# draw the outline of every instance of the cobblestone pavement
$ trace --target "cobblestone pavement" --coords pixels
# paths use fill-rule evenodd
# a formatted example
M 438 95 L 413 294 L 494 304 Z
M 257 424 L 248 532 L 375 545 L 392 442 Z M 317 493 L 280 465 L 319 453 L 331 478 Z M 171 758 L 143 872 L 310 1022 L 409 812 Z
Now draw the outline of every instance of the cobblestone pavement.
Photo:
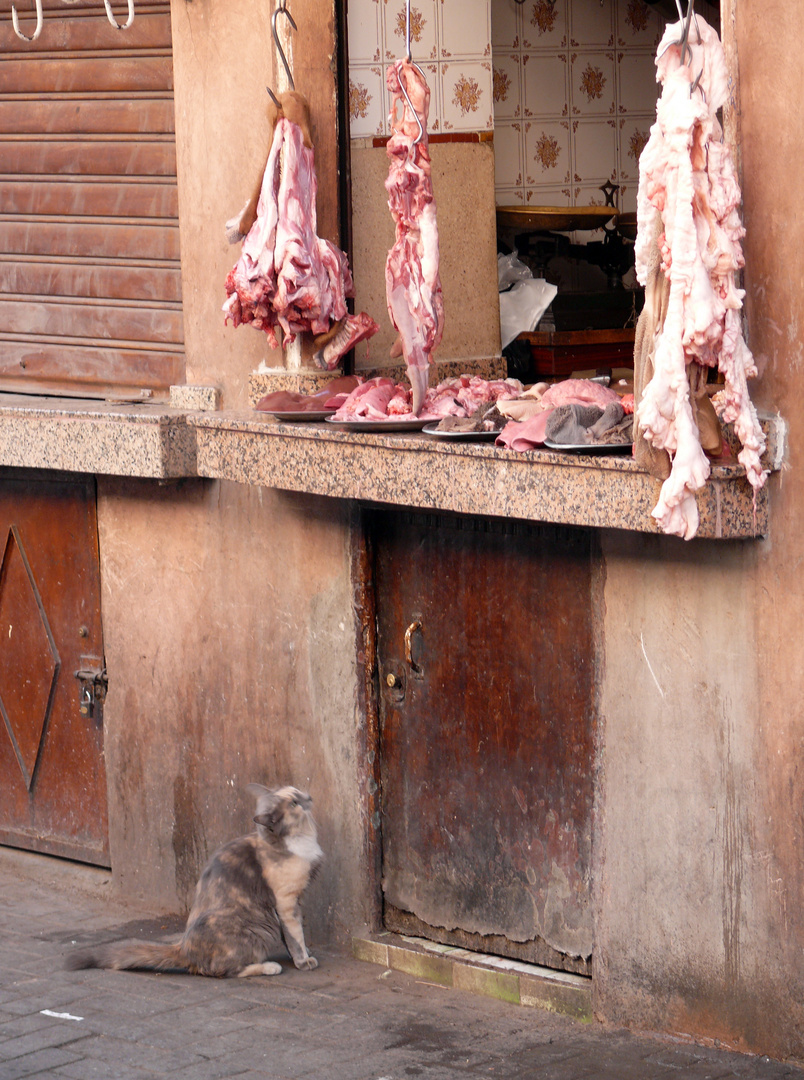
M 783 1080 L 804 1080 L 804 1070 L 765 1058 L 749 1057 L 666 1039 L 639 1036 L 416 981 L 413 977 L 354 960 L 341 952 L 316 950 L 322 964 L 315 972 L 301 973 L 287 967 L 279 977 L 221 981 L 183 976 L 100 971 L 66 972 L 62 962 L 74 943 L 86 945 L 117 938 L 167 936 L 179 927 L 177 919 L 153 917 L 109 899 L 104 873 L 0 847 L 0 1080 L 59 1078 L 66 1080 L 143 1080 L 149 1078 L 276 1080 L 383 1080 L 489 1078 L 496 1080 L 580 1080 L 600 1077 L 615 1080 Z

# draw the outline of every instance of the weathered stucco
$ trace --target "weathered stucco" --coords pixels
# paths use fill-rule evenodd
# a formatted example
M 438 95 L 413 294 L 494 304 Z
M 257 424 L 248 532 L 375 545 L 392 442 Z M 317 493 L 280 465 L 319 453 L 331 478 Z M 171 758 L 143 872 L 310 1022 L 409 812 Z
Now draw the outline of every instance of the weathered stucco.
M 804 598 L 800 568 L 804 547 L 801 474 L 804 296 L 801 261 L 800 162 L 804 153 L 804 128 L 797 119 L 804 83 L 798 55 L 804 29 L 804 8 L 775 0 L 760 5 L 734 0 L 724 12 L 724 29 L 733 62 L 739 61 L 739 115 L 732 128 L 740 133 L 746 228 L 746 306 L 750 344 L 761 372 L 752 394 L 762 407 L 780 411 L 789 424 L 788 467 L 771 479 L 771 532 L 766 542 L 722 545 L 606 535 L 605 668 L 602 697 L 604 735 L 595 986 L 598 1012 L 614 1021 L 685 1033 L 783 1057 L 804 1057 L 804 767 L 804 673 L 798 624 Z
M 252 805 L 244 790 L 248 782 L 291 782 L 313 793 L 324 848 L 329 857 L 308 903 L 319 935 L 339 936 L 363 921 L 363 891 L 354 884 L 365 878 L 356 794 L 355 626 L 352 613 L 349 553 L 350 524 L 346 505 L 222 482 L 188 481 L 159 487 L 147 482 L 107 480 L 100 484 L 98 504 L 105 641 L 109 686 L 105 717 L 113 874 L 120 891 L 165 908 L 186 905 L 206 857 L 220 842 L 250 828 Z
M 595 867 L 595 998 L 598 1015 L 615 1022 L 688 1034 L 779 1056 L 804 1057 L 804 767 L 804 670 L 798 641 L 803 549 L 800 400 L 804 374 L 799 163 L 804 155 L 804 129 L 797 119 L 804 83 L 797 55 L 804 35 L 804 9 L 780 0 L 731 0 L 723 20 L 731 57 L 740 64 L 741 142 L 745 203 L 749 341 L 762 371 L 754 396 L 766 408 L 778 409 L 790 423 L 789 465 L 771 478 L 771 535 L 763 542 L 679 541 L 612 531 L 602 534 L 603 659 Z M 289 781 L 312 789 L 328 860 L 307 904 L 312 940 L 345 937 L 371 920 L 377 898 L 363 792 L 366 703 L 359 704 L 358 642 L 352 581 L 356 531 L 348 503 L 219 481 L 153 482 L 100 478 L 98 503 L 105 640 L 110 685 L 105 714 L 113 871 L 116 888 L 164 909 L 186 904 L 202 862 L 217 843 L 249 826 L 248 781 Z M 265 153 L 265 84 L 272 79 L 268 11 L 243 0 L 175 1 L 173 18 L 188 380 L 220 385 L 226 408 L 247 405 L 248 376 L 266 356 L 261 334 L 221 326 L 222 283 L 236 253 L 223 242 L 223 223 L 244 201 Z M 436 148 L 446 170 L 440 194 L 445 240 L 466 264 L 465 302 L 452 317 L 455 349 L 474 357 L 488 352 L 497 331 L 493 289 L 477 285 L 466 209 L 483 206 L 481 258 L 490 264 L 488 204 L 465 196 L 484 174 L 493 183 L 486 146 Z M 381 265 L 386 239 L 376 232 L 383 196 L 372 188 L 371 211 L 355 223 L 358 288 L 368 265 Z M 382 152 L 367 148 L 355 156 L 355 189 L 380 183 Z M 320 166 L 323 232 L 334 230 L 334 163 Z M 313 0 L 295 0 L 294 14 L 300 25 Z
M 219 843 L 252 827 L 248 782 L 290 782 L 311 791 L 327 861 L 306 903 L 311 939 L 340 938 L 367 921 L 366 869 L 356 759 L 359 724 L 356 683 L 356 628 L 352 600 L 350 505 L 231 483 L 196 480 L 159 485 L 145 481 L 99 479 L 98 512 L 105 642 L 109 684 L 105 715 L 113 878 L 119 892 L 169 910 L 187 904 L 205 859 Z M 219 0 L 190 4 L 181 0 L 172 7 L 187 380 L 220 386 L 223 406 L 248 405 L 248 376 L 267 355 L 264 335 L 248 327 L 224 327 L 221 311 L 226 276 L 240 250 L 225 243 L 224 222 L 245 203 L 264 165 L 268 144 L 266 84 L 278 88 L 270 35 L 271 7 Z M 333 40 L 332 20 L 315 0 L 296 0 L 292 11 L 299 29 L 293 62 L 297 85 L 311 100 L 319 173 L 334 178 L 337 145 L 333 70 L 322 52 Z M 337 240 L 337 187 L 323 183 L 318 202 L 320 232 Z
M 493 143 L 435 143 L 431 144 L 433 190 L 437 206 L 441 274 L 445 312 L 444 337 L 433 355 L 434 361 L 485 359 L 500 356 L 499 307 L 497 273 Z M 394 244 L 394 224 L 388 209 L 385 183 L 388 173 L 388 159 L 385 147 L 362 147 L 353 145 L 351 153 L 354 269 L 357 310 L 367 310 L 379 324 L 381 330 L 366 344 L 356 348 L 356 368 L 389 365 L 389 350 L 397 335 L 387 315 L 385 265 L 388 250 Z

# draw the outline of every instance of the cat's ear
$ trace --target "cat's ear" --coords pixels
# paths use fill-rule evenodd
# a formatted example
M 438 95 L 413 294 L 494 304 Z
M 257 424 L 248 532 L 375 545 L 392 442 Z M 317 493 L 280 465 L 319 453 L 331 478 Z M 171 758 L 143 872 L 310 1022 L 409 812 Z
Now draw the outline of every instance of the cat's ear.
M 274 794 L 274 790 L 257 783 L 248 783 L 245 790 L 254 797 L 257 798 L 264 795 L 268 795 L 270 796 Z

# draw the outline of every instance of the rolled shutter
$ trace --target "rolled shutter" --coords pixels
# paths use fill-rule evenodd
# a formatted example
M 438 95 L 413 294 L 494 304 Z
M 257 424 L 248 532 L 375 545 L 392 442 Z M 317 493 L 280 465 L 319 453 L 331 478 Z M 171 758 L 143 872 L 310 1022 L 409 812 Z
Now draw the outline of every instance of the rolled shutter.
M 66 5 L 58 0 L 44 0 L 44 27 L 35 43 L 22 42 L 13 32 L 8 6 L 0 19 L 0 390 L 82 396 L 135 395 L 145 388 L 160 397 L 172 383 L 183 381 L 184 364 L 175 151 L 170 15 L 169 2 L 138 4 L 133 25 L 123 32 L 110 26 L 101 0 Z M 31 35 L 35 26 L 33 3 L 15 0 L 22 31 Z M 118 21 L 126 21 L 126 7 L 115 1 Z

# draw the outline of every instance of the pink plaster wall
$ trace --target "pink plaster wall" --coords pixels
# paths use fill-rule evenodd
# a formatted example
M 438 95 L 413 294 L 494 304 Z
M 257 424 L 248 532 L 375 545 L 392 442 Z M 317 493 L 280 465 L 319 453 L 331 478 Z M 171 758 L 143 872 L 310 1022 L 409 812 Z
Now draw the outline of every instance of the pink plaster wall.
M 771 478 L 771 533 L 765 541 L 726 545 L 610 535 L 605 540 L 606 574 L 603 783 L 601 789 L 597 890 L 599 921 L 594 967 L 598 1014 L 613 1021 L 701 1038 L 781 1058 L 804 1058 L 804 709 L 804 664 L 799 623 L 804 601 L 801 566 L 804 549 L 804 493 L 801 474 L 804 284 L 800 255 L 804 240 L 799 177 L 804 148 L 800 106 L 804 85 L 800 62 L 804 8 L 781 1 L 732 0 L 724 6 L 724 33 L 739 92 L 730 126 L 740 140 L 744 202 L 748 339 L 761 371 L 752 393 L 760 407 L 780 412 L 790 425 L 786 468 Z

